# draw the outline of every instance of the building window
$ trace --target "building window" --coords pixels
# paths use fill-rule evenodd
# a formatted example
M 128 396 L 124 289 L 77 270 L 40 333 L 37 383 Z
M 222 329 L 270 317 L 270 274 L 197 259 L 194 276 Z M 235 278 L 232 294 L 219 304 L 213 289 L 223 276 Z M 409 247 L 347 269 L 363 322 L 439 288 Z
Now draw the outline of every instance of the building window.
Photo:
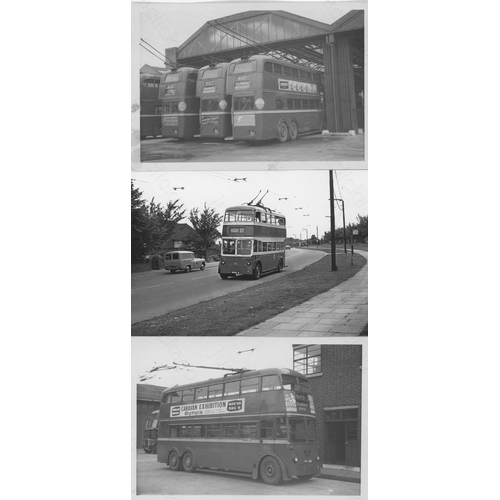
M 302 346 L 294 349 L 294 370 L 305 375 L 310 375 L 322 372 L 321 371 L 321 345 L 312 345 L 310 346 Z

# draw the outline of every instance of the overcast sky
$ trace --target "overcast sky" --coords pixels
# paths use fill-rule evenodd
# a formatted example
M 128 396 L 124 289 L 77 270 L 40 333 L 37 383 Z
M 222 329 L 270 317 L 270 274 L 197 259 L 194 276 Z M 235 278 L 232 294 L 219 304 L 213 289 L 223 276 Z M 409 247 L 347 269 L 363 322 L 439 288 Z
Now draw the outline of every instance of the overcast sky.
M 133 184 L 143 192 L 143 198 L 149 202 L 154 196 L 155 202 L 165 205 L 168 201 L 177 199 L 184 204 L 186 218 L 182 221 L 187 223 L 190 210 L 197 207 L 203 210 L 204 204 L 222 214 L 227 207 L 250 202 L 261 192 L 256 201 L 269 190 L 262 203 L 266 206 L 283 213 L 287 219 L 287 235 L 305 239 L 318 232 L 319 237 L 330 230 L 329 185 L 329 172 L 325 170 L 309 170 L 305 171 L 212 171 L 132 172 Z M 368 215 L 368 204 L 367 171 L 344 170 L 346 171 L 334 171 L 335 198 L 344 200 L 346 215 L 346 224 L 355 223 L 357 214 Z M 342 216 L 341 205 L 337 203 L 335 213 L 336 227 L 342 227 Z
M 132 384 L 139 383 L 142 375 L 153 376 L 142 383 L 145 383 L 167 387 L 219 377 L 229 372 L 218 370 L 176 368 L 172 370 L 163 370 L 147 374 L 153 367 L 167 364 L 174 367 L 173 362 L 196 365 L 230 368 L 240 368 L 257 369 L 273 367 L 282 368 L 293 368 L 293 352 L 290 340 L 277 338 L 271 339 L 261 338 L 233 337 L 132 337 Z
M 328 24 L 332 23 L 351 10 L 366 8 L 367 2 L 335 1 L 315 2 L 269 2 L 265 1 L 239 2 L 234 0 L 230 2 L 166 2 L 162 3 L 136 2 L 133 8 L 135 26 L 133 41 L 137 49 L 141 37 L 164 55 L 164 48 L 178 47 L 206 23 L 207 21 L 251 10 L 281 10 L 305 17 Z M 140 67 L 146 63 L 155 66 L 163 66 L 162 61 L 143 48 L 139 48 L 139 55 Z M 153 53 L 156 52 L 146 45 Z

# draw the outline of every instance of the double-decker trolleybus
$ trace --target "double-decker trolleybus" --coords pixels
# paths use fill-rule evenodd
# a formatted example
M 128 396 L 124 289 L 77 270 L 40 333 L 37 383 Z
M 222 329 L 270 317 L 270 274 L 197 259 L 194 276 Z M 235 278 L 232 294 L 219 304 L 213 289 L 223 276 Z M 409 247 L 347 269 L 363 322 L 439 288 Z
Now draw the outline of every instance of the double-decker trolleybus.
M 262 274 L 274 271 L 281 272 L 285 265 L 286 219 L 284 215 L 269 209 L 260 204 L 254 205 L 233 206 L 226 209 L 224 217 L 222 233 L 221 258 L 218 271 L 222 279 L 226 279 L 230 276 L 251 276 L 255 279 L 259 279 Z
M 164 390 L 160 404 L 158 446 L 158 462 L 169 464 L 171 470 L 191 472 L 198 468 L 251 475 L 254 479 L 261 478 L 265 483 L 273 485 L 296 478 L 306 480 L 320 473 L 320 462 L 314 403 L 307 380 L 303 375 L 289 369 L 270 368 L 259 370 L 242 370 L 236 374 L 228 374 L 223 377 L 171 388 Z
M 227 94 L 226 90 L 227 74 L 229 63 L 219 63 L 203 67 L 199 70 L 198 75 L 196 91 L 196 95 L 200 100 L 200 137 L 226 138 L 232 135 L 231 114 L 231 96 Z
M 322 87 L 320 73 L 302 66 L 261 55 L 257 55 L 238 59 L 231 62 L 229 67 L 227 87 L 233 98 L 232 106 L 233 138 L 251 141 L 266 140 L 276 138 L 281 142 L 294 141 L 299 134 L 322 130 L 323 123 L 323 107 L 321 95 Z
M 160 75 L 144 74 L 140 74 L 140 135 L 142 140 L 148 136 L 155 137 L 161 135 L 162 131 L 161 116 L 162 104 L 159 98 Z
M 196 97 L 196 84 L 198 69 L 187 67 L 181 67 L 181 68 L 169 70 L 161 77 L 159 97 L 162 101 L 162 136 L 167 137 L 181 139 L 191 138 L 199 133 L 199 98 Z
M 159 409 L 151 413 L 150 417 L 147 422 L 144 433 L 143 448 L 146 453 L 157 453 L 157 443 L 158 425 L 158 421 Z

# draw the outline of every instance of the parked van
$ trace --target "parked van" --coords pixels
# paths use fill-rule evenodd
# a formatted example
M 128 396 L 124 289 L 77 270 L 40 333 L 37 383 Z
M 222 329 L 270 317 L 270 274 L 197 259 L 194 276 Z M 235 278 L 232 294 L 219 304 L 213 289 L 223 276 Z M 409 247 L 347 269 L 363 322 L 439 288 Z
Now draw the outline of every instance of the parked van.
M 191 270 L 196 269 L 204 270 L 206 265 L 205 260 L 195 257 L 194 252 L 184 251 L 173 251 L 165 254 L 165 269 L 171 271 L 169 272 L 174 273 L 179 270 L 182 270 L 186 272 L 190 272 Z

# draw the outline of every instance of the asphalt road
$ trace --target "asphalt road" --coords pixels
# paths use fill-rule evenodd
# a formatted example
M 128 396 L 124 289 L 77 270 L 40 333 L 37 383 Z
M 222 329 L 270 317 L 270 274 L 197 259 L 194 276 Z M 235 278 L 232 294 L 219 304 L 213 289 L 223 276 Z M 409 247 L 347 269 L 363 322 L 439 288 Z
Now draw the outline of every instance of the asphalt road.
M 183 141 L 165 138 L 150 138 L 140 141 L 140 162 L 147 162 L 263 162 L 276 162 L 331 161 L 364 161 L 365 151 L 365 142 L 364 135 L 350 136 L 323 136 L 319 134 L 300 137 L 295 141 L 282 144 L 277 141 L 266 141 L 255 143 L 232 140 L 217 140 L 197 138 Z
M 193 473 L 171 471 L 167 464 L 157 463 L 157 455 L 147 455 L 142 450 L 137 451 L 136 494 L 141 495 L 212 495 L 216 497 L 223 495 L 283 495 L 289 496 L 294 495 L 310 496 L 319 495 L 337 495 L 360 496 L 360 484 L 321 478 L 313 478 L 308 481 L 301 482 L 297 480 L 287 481 L 277 486 L 270 486 L 265 484 L 260 480 L 254 480 L 248 477 L 244 477 L 197 470 Z
M 132 323 L 156 317 L 166 313 L 210 299 L 239 291 L 243 289 L 283 277 L 317 261 L 324 256 L 324 252 L 305 249 L 293 249 L 286 251 L 286 266 L 283 272 L 263 276 L 260 280 L 254 280 L 242 278 L 223 280 L 219 276 L 217 263 L 211 263 L 202 271 L 197 270 L 190 273 L 178 272 L 174 274 L 164 270 L 132 274 Z

